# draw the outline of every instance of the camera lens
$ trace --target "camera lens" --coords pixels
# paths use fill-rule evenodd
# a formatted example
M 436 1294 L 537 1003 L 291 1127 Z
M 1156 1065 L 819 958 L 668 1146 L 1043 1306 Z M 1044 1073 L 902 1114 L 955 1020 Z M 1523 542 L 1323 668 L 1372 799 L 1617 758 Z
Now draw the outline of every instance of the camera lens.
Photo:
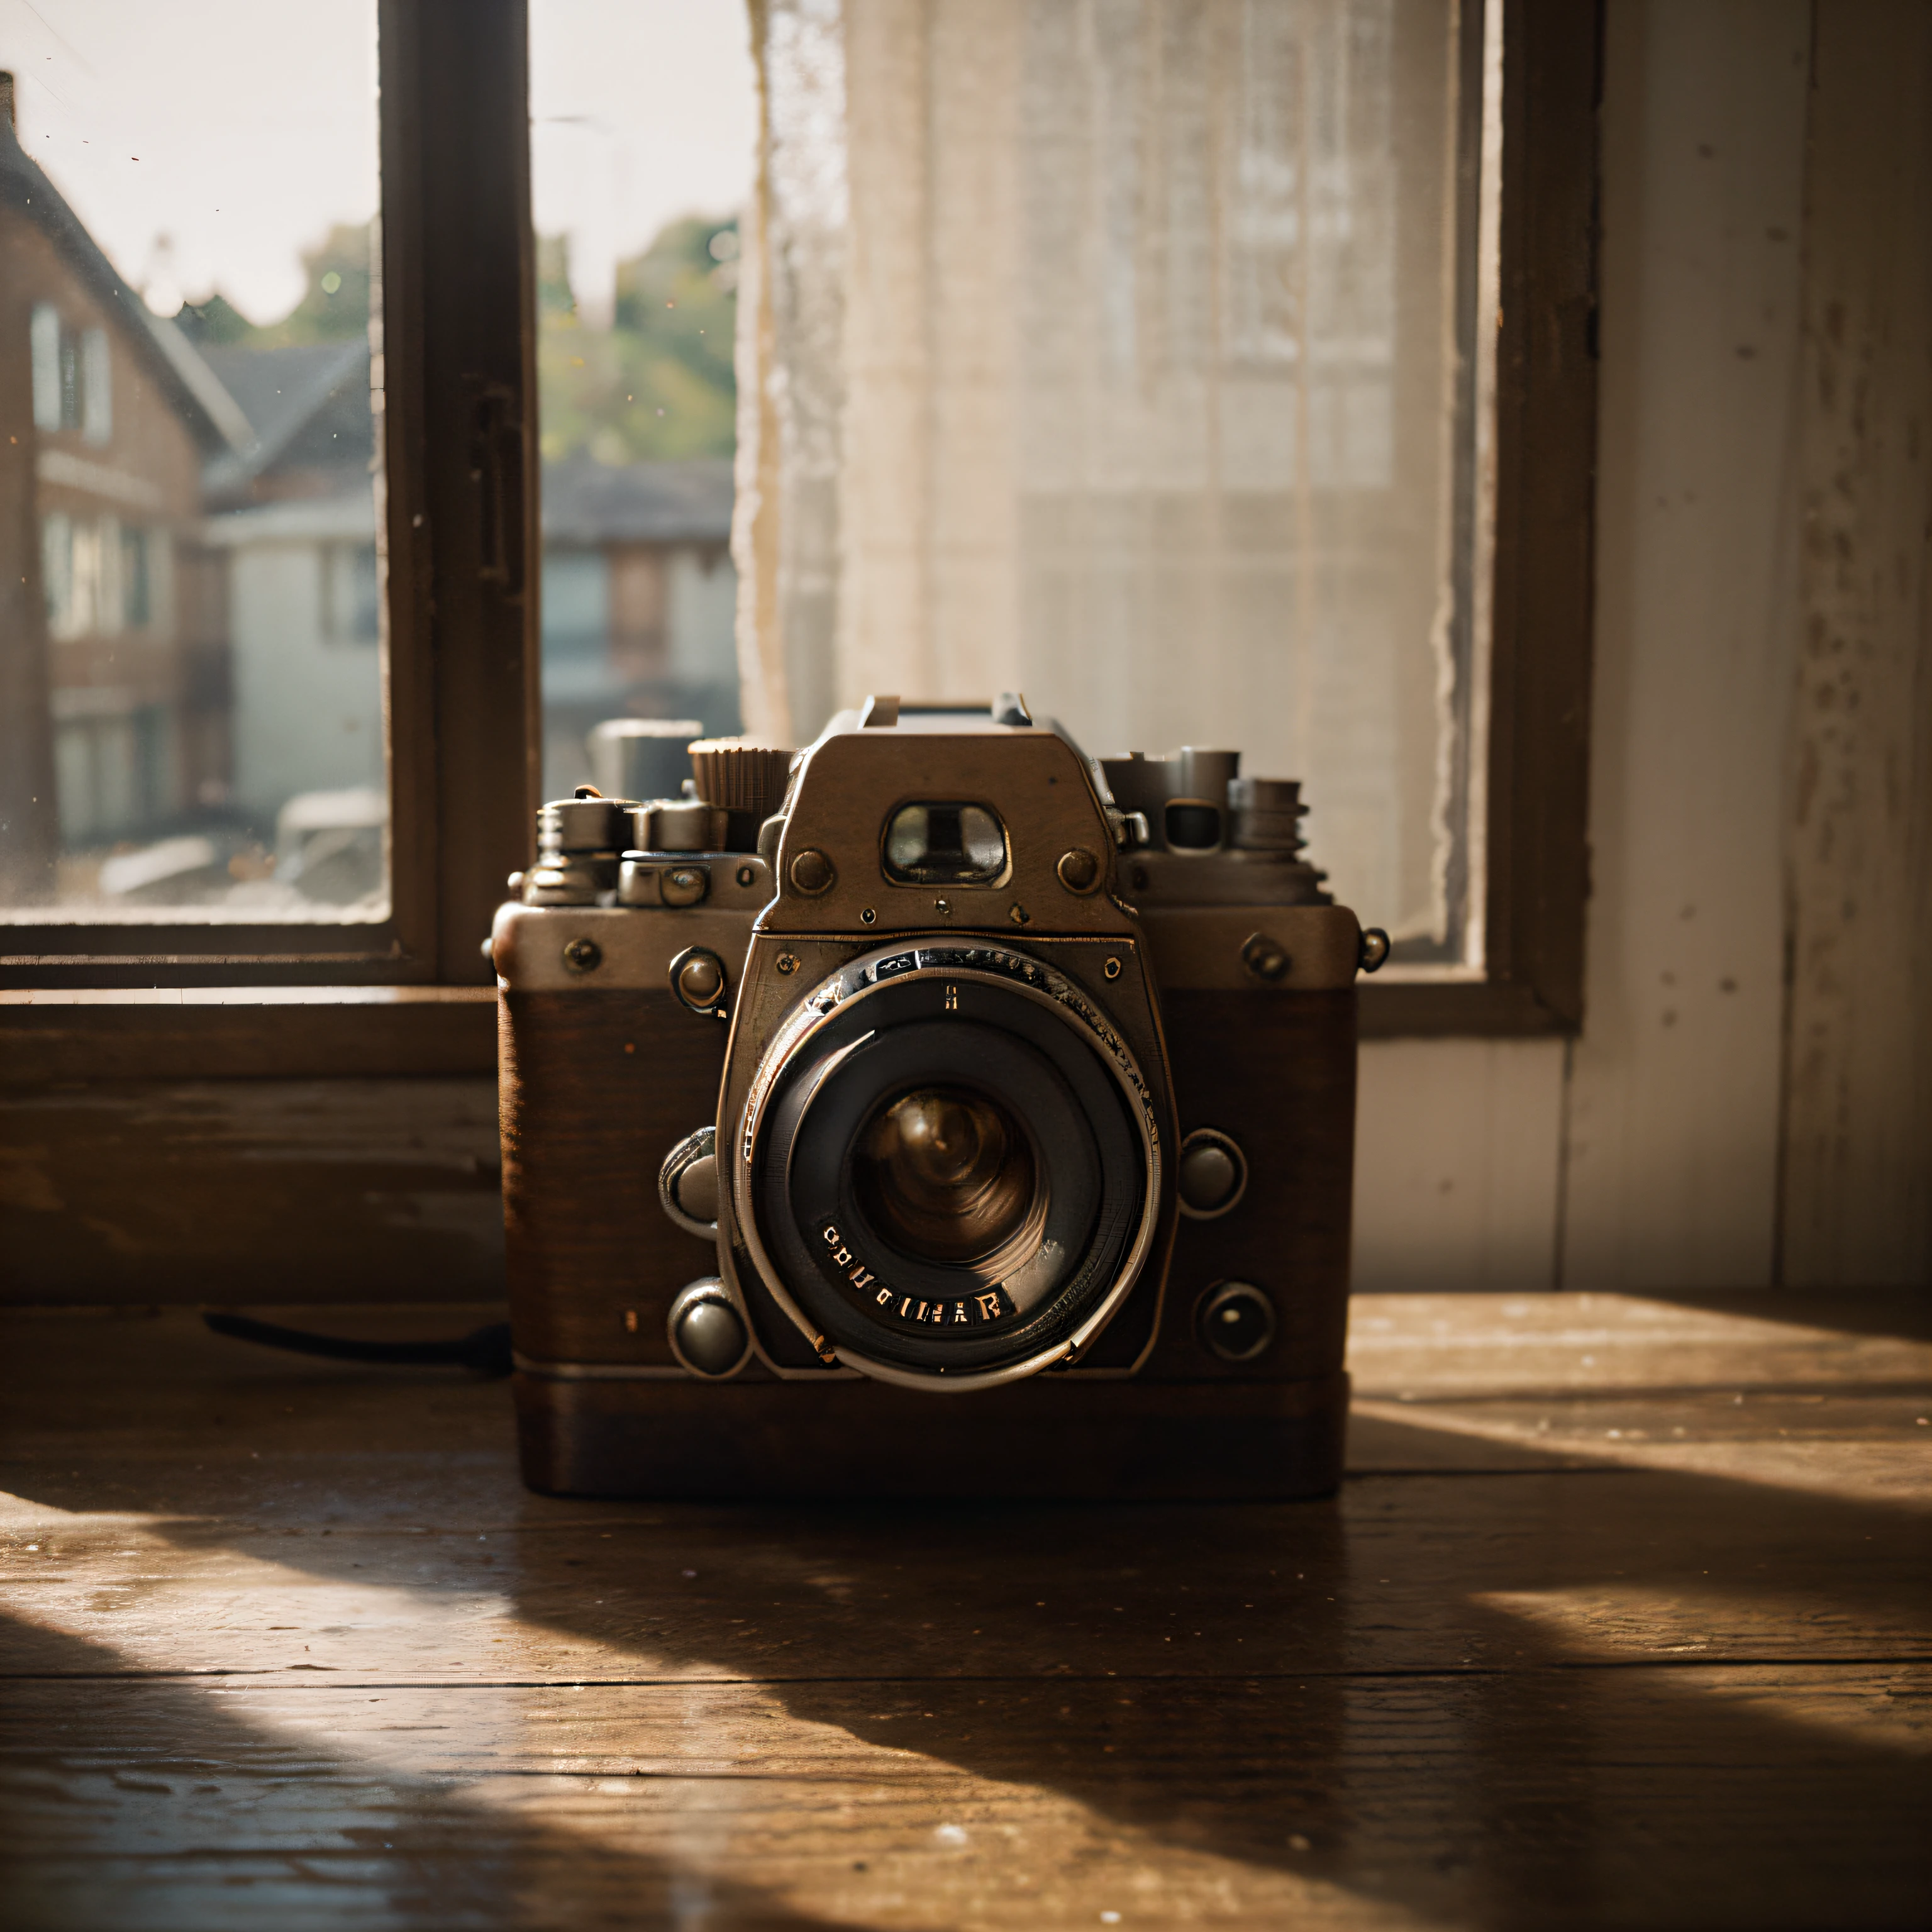
M 1036 1196 L 1035 1165 L 1024 1134 L 1003 1106 L 988 1096 L 956 1087 L 921 1088 L 874 1110 L 859 1135 L 854 1163 L 855 1192 L 872 1225 L 898 1249 L 938 1264 L 960 1264 L 982 1260 L 1012 1240 L 1025 1223 Z
M 799 1004 L 764 1049 L 740 1117 L 740 1220 L 757 1273 L 821 1357 L 828 1342 L 849 1366 L 919 1385 L 975 1387 L 1048 1366 L 1094 1334 L 1126 1296 L 1152 1243 L 1159 1201 L 1159 1140 L 1148 1090 L 1121 1036 L 1080 988 L 1028 953 L 974 937 L 966 943 L 899 941 L 853 963 Z

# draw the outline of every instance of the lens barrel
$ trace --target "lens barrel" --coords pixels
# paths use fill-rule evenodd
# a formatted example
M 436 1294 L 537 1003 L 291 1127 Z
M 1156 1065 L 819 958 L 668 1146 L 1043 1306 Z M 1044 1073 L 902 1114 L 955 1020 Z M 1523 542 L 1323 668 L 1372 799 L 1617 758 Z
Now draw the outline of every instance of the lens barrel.
M 1072 982 L 1015 948 L 916 944 L 880 950 L 807 997 L 768 1048 L 748 1096 L 736 1180 L 739 1226 L 766 1286 L 806 1334 L 870 1373 L 925 1386 L 970 1387 L 1013 1378 L 1061 1359 L 1099 1331 L 1131 1286 L 1150 1244 L 1160 1192 L 1160 1150 L 1151 1094 L 1117 1030 Z

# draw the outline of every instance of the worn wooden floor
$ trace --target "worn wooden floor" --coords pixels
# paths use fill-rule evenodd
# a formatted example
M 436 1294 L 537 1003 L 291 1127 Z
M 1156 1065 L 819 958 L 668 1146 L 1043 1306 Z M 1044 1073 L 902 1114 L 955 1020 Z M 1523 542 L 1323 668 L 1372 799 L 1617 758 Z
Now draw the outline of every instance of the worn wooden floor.
M 1931 1923 L 1932 1355 L 1908 1304 L 1678 1304 L 1574 1296 L 1362 1298 L 1355 1309 L 1354 1473 L 1335 1503 L 1282 1508 L 763 1510 L 555 1503 L 516 1483 L 506 1390 L 439 1372 L 358 1371 L 274 1356 L 206 1336 L 190 1317 L 14 1314 L 0 1322 L 5 1468 L 0 1471 L 0 1922 L 11 1928 L 1072 1926 L 1912 1927 Z

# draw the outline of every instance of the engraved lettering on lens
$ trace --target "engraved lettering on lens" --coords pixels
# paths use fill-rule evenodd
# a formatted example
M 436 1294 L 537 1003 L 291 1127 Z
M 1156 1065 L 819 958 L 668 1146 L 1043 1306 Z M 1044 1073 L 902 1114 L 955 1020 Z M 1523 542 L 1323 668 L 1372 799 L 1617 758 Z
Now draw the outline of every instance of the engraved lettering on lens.
M 950 1323 L 977 1327 L 1004 1318 L 1016 1312 L 1014 1303 L 1002 1287 L 996 1286 L 967 1299 L 949 1304 L 907 1295 L 901 1296 L 895 1312 L 901 1319 L 928 1325 Z M 888 1308 L 898 1291 L 890 1284 L 880 1282 L 876 1269 L 856 1256 L 850 1239 L 835 1222 L 827 1220 L 818 1225 L 820 1254 L 828 1273 L 874 1307 Z
M 956 985 L 949 983 L 946 986 L 944 1003 L 945 1010 L 956 1012 L 958 1009 L 958 988 Z

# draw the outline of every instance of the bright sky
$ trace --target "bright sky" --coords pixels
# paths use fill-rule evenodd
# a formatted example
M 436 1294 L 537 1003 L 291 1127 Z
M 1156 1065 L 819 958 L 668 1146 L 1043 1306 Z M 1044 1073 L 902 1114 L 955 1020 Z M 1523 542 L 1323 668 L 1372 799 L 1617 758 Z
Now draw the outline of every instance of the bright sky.
M 745 0 L 530 0 L 533 206 L 539 232 L 571 234 L 573 286 L 586 312 L 604 320 L 614 299 L 615 263 L 640 251 L 669 219 L 692 212 L 722 216 L 737 211 L 749 194 L 754 172 L 758 106 Z
M 278 320 L 302 293 L 298 254 L 338 223 L 366 220 L 377 200 L 375 0 L 0 0 L 0 65 L 16 74 L 20 136 L 118 267 L 164 313 L 219 287 L 254 320 Z M 531 0 L 533 195 L 538 230 L 572 235 L 574 279 L 588 308 L 608 311 L 616 262 L 643 248 L 668 219 L 688 212 L 724 214 L 740 205 L 751 184 L 756 108 L 743 0 Z

